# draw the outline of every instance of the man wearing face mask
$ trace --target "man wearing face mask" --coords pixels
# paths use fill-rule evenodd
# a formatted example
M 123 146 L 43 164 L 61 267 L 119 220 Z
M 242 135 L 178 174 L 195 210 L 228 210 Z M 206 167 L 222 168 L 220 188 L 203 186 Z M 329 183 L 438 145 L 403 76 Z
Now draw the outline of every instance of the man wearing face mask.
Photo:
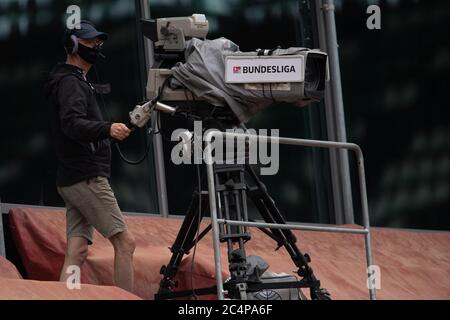
M 132 260 L 135 247 L 134 237 L 128 229 L 109 183 L 111 158 L 110 139 L 123 140 L 129 136 L 130 130 L 124 123 L 111 123 L 104 120 L 96 100 L 94 88 L 87 79 L 87 73 L 101 55 L 101 47 L 108 37 L 106 33 L 97 31 L 94 25 L 86 20 L 71 30 L 66 30 L 63 41 L 67 56 L 66 62 L 57 64 L 52 71 L 46 84 L 46 93 L 51 105 L 56 150 L 58 161 L 56 188 L 66 204 L 66 219 L 67 245 L 64 263 L 59 280 L 65 282 L 70 275 L 71 266 L 81 267 L 87 256 L 89 244 L 93 243 L 93 232 L 94 228 L 112 243 L 114 250 L 114 281 L 117 286 L 129 291 L 133 290 L 133 267 Z

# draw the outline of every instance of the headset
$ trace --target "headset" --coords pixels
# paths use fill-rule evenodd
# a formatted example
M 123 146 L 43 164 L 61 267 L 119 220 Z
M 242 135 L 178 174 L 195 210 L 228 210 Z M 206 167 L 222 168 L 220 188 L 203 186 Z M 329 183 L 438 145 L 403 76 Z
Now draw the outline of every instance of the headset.
M 74 28 L 70 29 L 66 28 L 63 39 L 63 44 L 67 54 L 73 54 L 77 53 L 79 45 L 78 37 L 75 34 L 78 29 Z M 88 24 L 95 27 L 93 23 L 89 21 L 85 20 L 81 20 L 79 25 L 81 26 L 83 24 Z
M 64 35 L 63 39 L 63 43 L 65 50 L 68 55 L 77 53 L 78 49 L 78 38 L 75 34 L 74 30 L 76 29 L 66 29 Z

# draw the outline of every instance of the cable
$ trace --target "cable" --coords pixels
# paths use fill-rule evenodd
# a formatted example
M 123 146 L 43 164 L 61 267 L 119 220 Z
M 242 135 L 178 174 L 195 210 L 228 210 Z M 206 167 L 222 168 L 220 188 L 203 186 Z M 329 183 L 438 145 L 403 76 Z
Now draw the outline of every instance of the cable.
M 263 97 L 266 98 L 268 97 L 266 97 L 265 86 L 267 84 L 264 83 L 262 83 L 262 89 Z
M 190 273 L 190 281 L 193 297 L 197 300 L 198 300 L 198 296 L 196 295 L 193 283 L 193 274 L 194 264 L 197 246 L 198 244 L 198 240 L 201 223 L 202 207 L 201 208 L 202 199 L 201 176 L 200 171 L 200 167 L 197 163 L 196 166 L 198 190 L 198 196 L 199 200 L 198 207 L 198 220 L 197 231 L 195 239 L 194 249 L 191 262 Z
M 173 77 L 173 75 L 171 75 L 165 79 L 161 87 L 159 88 L 158 95 L 154 100 L 155 103 L 160 100 L 161 100 L 162 96 L 164 92 L 164 90 L 167 84 Z
M 146 124 L 146 134 L 144 138 L 144 142 L 146 143 L 145 151 L 141 157 L 136 160 L 131 160 L 126 157 L 121 150 L 118 141 L 111 139 L 112 143 L 116 148 L 121 159 L 126 163 L 132 165 L 138 165 L 142 163 L 147 157 L 149 153 L 151 145 L 151 140 L 148 140 L 147 135 L 147 131 L 149 135 L 153 134 L 157 134 L 153 130 L 149 130 Z M 103 112 L 105 113 L 107 117 L 109 122 L 113 122 L 112 118 L 107 109 L 103 94 L 100 94 L 101 101 L 102 107 Z M 94 64 L 94 71 L 96 76 L 97 82 L 101 83 L 98 71 Z M 167 79 L 162 85 L 165 86 Z M 158 97 L 162 94 L 160 90 Z
M 272 83 L 268 83 L 269 87 L 269 90 L 270 96 L 274 104 L 277 103 L 277 102 L 273 94 Z M 265 89 L 265 85 L 267 84 L 263 83 L 261 84 L 262 86 L 262 93 L 264 98 L 269 98 L 266 95 Z
M 113 142 L 120 157 L 125 163 L 132 165 L 138 165 L 142 163 L 147 157 L 150 150 L 151 145 L 151 141 L 147 141 L 147 144 L 145 153 L 139 159 L 134 161 L 127 158 L 125 156 L 122 152 L 117 141 L 115 141 Z
M 197 249 L 200 231 L 202 215 L 202 179 L 200 171 L 200 164 L 195 165 L 197 177 L 198 199 L 198 222 L 196 235 L 195 237 L 194 248 L 191 261 L 190 272 L 190 283 L 192 291 L 192 295 L 196 301 L 198 297 L 195 291 L 193 280 L 193 276 L 195 261 L 196 251 Z M 181 84 L 183 88 L 185 95 L 187 101 L 192 102 L 196 101 L 194 94 L 183 84 Z M 209 115 L 210 118 L 214 113 L 216 108 L 215 106 Z M 192 98 L 191 100 L 188 95 L 188 90 L 191 94 Z M 192 108 L 192 104 L 189 103 L 189 107 Z
M 278 103 L 277 102 L 275 98 L 274 97 L 272 87 L 272 83 L 269 83 L 270 94 L 274 104 Z
M 198 296 L 196 295 L 194 286 L 193 281 L 193 275 L 195 260 L 196 252 L 198 243 L 198 239 L 200 231 L 202 214 L 202 187 L 201 180 L 202 182 L 200 171 L 200 167 L 197 163 L 195 166 L 197 175 L 198 199 L 198 222 L 196 235 L 195 240 L 193 253 L 191 262 L 190 273 L 190 281 L 192 292 L 193 297 L 198 301 Z M 195 102 L 195 97 L 193 93 L 183 84 L 182 85 L 187 102 Z M 189 103 L 189 108 L 192 113 L 192 105 L 193 104 Z M 188 95 L 188 90 L 191 94 L 192 98 L 191 100 Z M 214 107 L 213 113 L 215 109 Z
M 193 255 L 192 256 L 190 270 L 190 283 L 192 291 L 192 295 L 196 301 L 198 297 L 195 291 L 193 280 L 193 276 L 195 260 L 196 252 L 198 244 L 198 239 L 200 231 L 202 214 L 202 186 L 201 181 L 202 181 L 200 172 L 200 168 L 199 164 L 195 165 L 197 176 L 198 198 L 198 222 L 196 235 L 194 245 Z M 193 93 L 182 84 L 185 95 L 187 101 L 191 102 L 195 102 L 195 97 Z M 192 99 L 190 99 L 188 95 L 188 91 L 191 92 Z M 192 111 L 192 105 L 190 102 L 189 105 L 190 111 Z M 213 111 L 214 113 L 215 107 Z
M 146 152 L 145 150 L 145 152 L 139 160 L 135 161 L 130 160 L 125 157 L 121 151 L 119 146 L 117 142 L 115 145 L 120 157 L 125 162 L 132 165 L 137 165 L 143 162 L 148 155 L 150 150 L 151 144 L 151 140 L 147 142 Z M 168 76 L 170 77 L 166 78 L 159 90 L 157 97 L 154 99 L 154 103 L 149 112 L 153 112 L 154 109 L 156 105 L 156 102 L 160 100 L 164 92 L 164 90 L 168 82 L 172 77 L 173 76 Z M 158 131 L 153 131 L 153 129 L 148 130 L 148 126 L 146 123 L 146 132 L 149 132 L 150 135 L 161 134 L 165 139 L 166 137 L 162 134 L 161 130 L 160 113 L 158 112 L 157 116 L 158 116 L 157 120 L 158 126 Z

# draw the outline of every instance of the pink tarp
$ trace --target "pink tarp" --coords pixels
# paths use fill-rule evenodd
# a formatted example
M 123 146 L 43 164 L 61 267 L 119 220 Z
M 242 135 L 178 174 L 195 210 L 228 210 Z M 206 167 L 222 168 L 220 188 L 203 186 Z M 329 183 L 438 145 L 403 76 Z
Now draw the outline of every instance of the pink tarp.
M 24 280 L 0 278 L 0 300 L 138 300 L 140 298 L 119 288 L 108 286 L 83 285 L 78 289 L 69 290 L 65 284 L 60 282 L 59 282 Z
M 372 229 L 374 261 L 381 269 L 381 290 L 377 290 L 379 299 L 450 299 L 450 233 L 418 232 L 383 229 Z M 295 231 L 300 249 L 312 256 L 312 266 L 323 287 L 327 288 L 334 299 L 367 299 L 365 254 L 363 237 L 359 235 Z M 64 211 L 20 208 L 11 210 L 10 215 L 12 234 L 19 251 L 29 278 L 39 280 L 57 280 L 63 263 L 65 243 L 65 218 Z M 170 249 L 183 220 L 144 216 L 127 216 L 126 219 L 130 229 L 136 238 L 137 246 L 134 259 L 135 275 L 135 294 L 145 299 L 152 299 L 158 288 L 161 277 L 159 273 L 161 266 L 170 260 Z M 101 285 L 112 285 L 113 259 L 113 248 L 108 241 L 95 232 L 94 243 L 90 248 L 87 260 L 82 269 L 82 283 Z M 252 238 L 246 245 L 247 254 L 259 255 L 270 264 L 270 271 L 292 273 L 295 268 L 287 253 L 282 249 L 274 251 L 276 244 L 258 229 L 252 229 Z M 210 234 L 198 243 L 193 276 L 194 287 L 198 288 L 215 284 L 214 277 L 214 265 L 211 236 Z M 177 279 L 180 283 L 179 290 L 190 287 L 191 255 L 183 260 Z M 223 275 L 226 279 L 228 268 L 225 247 L 222 246 Z M 208 225 L 204 222 L 203 227 Z
M 65 283 L 44 281 L 23 280 L 16 268 L 11 262 L 0 256 L 0 300 L 29 300 L 33 299 L 58 300 L 135 300 L 140 298 L 117 287 L 105 286 L 81 285 L 79 289 L 70 289 L 66 287 Z
M 0 278 L 13 279 L 20 279 L 22 278 L 16 267 L 9 261 L 3 257 L 1 255 L 0 258 Z

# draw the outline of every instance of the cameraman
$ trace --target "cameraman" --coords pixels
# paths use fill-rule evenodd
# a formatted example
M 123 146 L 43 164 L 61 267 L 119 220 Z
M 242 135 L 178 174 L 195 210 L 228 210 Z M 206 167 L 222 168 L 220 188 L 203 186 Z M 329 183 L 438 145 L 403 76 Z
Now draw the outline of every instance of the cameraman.
M 129 136 L 131 130 L 123 123 L 111 123 L 104 121 L 97 103 L 94 88 L 85 76 L 101 54 L 102 45 L 108 38 L 107 34 L 97 31 L 94 25 L 87 21 L 82 21 L 77 27 L 66 31 L 64 37 L 64 45 L 67 55 L 66 62 L 57 64 L 52 71 L 46 85 L 46 92 L 52 107 L 52 121 L 58 162 L 57 175 L 57 188 L 66 205 L 66 219 L 67 245 L 64 264 L 60 276 L 60 281 L 66 281 L 68 277 L 67 268 L 74 265 L 81 267 L 88 255 L 88 245 L 92 244 L 94 228 L 110 241 L 114 248 L 114 284 L 128 291 L 133 291 L 133 255 L 135 248 L 135 241 L 125 222 L 109 183 L 111 160 L 110 139 L 123 140 Z

